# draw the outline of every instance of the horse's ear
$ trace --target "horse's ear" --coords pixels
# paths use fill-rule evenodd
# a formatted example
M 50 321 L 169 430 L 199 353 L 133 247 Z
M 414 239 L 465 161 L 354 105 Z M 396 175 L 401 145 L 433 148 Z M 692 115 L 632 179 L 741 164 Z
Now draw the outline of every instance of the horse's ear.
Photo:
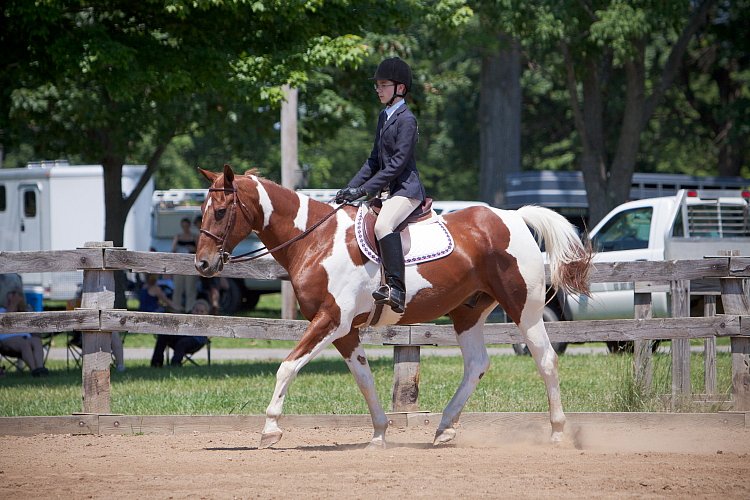
M 234 179 L 234 173 L 230 165 L 225 163 L 224 168 L 224 181 L 225 187 L 231 187 L 233 183 Z
M 199 168 L 198 167 L 198 171 L 210 182 L 213 183 L 216 178 L 217 178 L 219 174 Z

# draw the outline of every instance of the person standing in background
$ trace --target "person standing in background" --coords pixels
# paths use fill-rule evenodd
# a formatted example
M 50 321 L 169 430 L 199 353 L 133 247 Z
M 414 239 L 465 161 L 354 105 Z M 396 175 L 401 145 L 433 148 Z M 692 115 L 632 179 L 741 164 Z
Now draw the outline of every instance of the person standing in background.
M 179 311 L 191 311 L 197 297 L 197 275 L 182 275 L 176 274 L 173 276 L 174 290 L 172 301 L 180 307 Z M 192 231 L 190 218 L 183 218 L 180 223 L 182 231 L 175 236 L 172 243 L 172 252 L 194 254 L 197 247 L 197 236 Z

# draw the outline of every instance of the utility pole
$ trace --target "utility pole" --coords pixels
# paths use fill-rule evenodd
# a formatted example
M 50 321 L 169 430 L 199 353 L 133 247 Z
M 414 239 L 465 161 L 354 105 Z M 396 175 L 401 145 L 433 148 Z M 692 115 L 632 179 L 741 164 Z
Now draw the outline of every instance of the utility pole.
M 281 108 L 281 178 L 283 186 L 292 189 L 298 188 L 301 179 L 298 158 L 298 141 L 297 124 L 298 102 L 298 90 L 285 85 L 283 89 L 285 98 Z M 290 281 L 281 281 L 282 298 L 281 311 L 282 319 L 297 319 L 297 301 Z

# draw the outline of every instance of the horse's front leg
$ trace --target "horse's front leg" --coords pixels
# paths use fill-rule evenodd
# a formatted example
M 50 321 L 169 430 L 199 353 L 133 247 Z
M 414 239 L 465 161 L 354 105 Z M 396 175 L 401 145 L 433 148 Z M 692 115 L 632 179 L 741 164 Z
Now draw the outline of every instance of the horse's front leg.
M 293 350 L 281 364 L 277 371 L 275 389 L 269 405 L 266 411 L 266 420 L 261 439 L 260 448 L 267 448 L 275 444 L 281 439 L 283 432 L 279 426 L 278 421 L 282 413 L 284 400 L 289 386 L 301 369 L 336 338 L 343 335 L 337 335 L 337 325 L 333 323 L 327 313 L 321 312 L 313 318 L 302 337 Z
M 385 434 L 388 424 L 388 419 L 378 398 L 373 376 L 363 348 L 360 343 L 358 328 L 352 328 L 348 334 L 342 338 L 335 340 L 333 344 L 341 354 L 355 379 L 358 386 L 366 401 L 373 423 L 374 433 L 369 448 L 386 448 Z

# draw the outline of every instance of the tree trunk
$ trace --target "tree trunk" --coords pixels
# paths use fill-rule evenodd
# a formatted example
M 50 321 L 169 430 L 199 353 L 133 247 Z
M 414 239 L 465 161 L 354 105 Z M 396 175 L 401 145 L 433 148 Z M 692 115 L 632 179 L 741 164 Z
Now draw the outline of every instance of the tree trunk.
M 105 206 L 105 241 L 112 241 L 114 247 L 123 247 L 125 221 L 129 210 L 122 196 L 122 175 L 123 161 L 113 157 L 108 157 L 102 162 L 104 182 Z M 123 271 L 114 272 L 115 284 L 115 308 L 125 309 L 127 305 L 125 293 L 126 287 L 126 278 Z
M 503 207 L 505 203 L 504 194 L 507 174 L 521 171 L 521 153 L 520 149 L 521 123 L 520 49 L 517 40 L 502 34 L 499 37 L 499 48 L 497 52 L 483 57 L 481 66 L 479 119 L 480 127 L 480 199 L 494 206 Z
M 587 194 L 589 209 L 589 219 L 587 223 L 591 228 L 599 218 L 608 211 L 610 204 L 608 186 L 607 154 L 605 141 L 606 131 L 604 120 L 605 109 L 606 105 L 602 97 L 602 88 L 597 61 L 590 59 L 586 61 L 586 72 L 582 82 L 582 96 L 581 125 L 584 129 L 578 131 L 582 141 L 581 169 Z M 571 98 L 571 102 L 577 102 L 577 90 L 573 87 Z
M 642 117 L 645 101 L 645 83 L 644 48 L 645 44 L 639 43 L 633 59 L 625 62 L 626 87 L 625 92 L 625 106 L 614 158 L 610 167 L 607 182 L 607 200 L 611 205 L 607 207 L 601 207 L 604 211 L 590 214 L 591 224 L 595 223 L 605 216 L 611 208 L 627 201 L 630 197 L 630 190 L 640 144 L 642 128 Z

